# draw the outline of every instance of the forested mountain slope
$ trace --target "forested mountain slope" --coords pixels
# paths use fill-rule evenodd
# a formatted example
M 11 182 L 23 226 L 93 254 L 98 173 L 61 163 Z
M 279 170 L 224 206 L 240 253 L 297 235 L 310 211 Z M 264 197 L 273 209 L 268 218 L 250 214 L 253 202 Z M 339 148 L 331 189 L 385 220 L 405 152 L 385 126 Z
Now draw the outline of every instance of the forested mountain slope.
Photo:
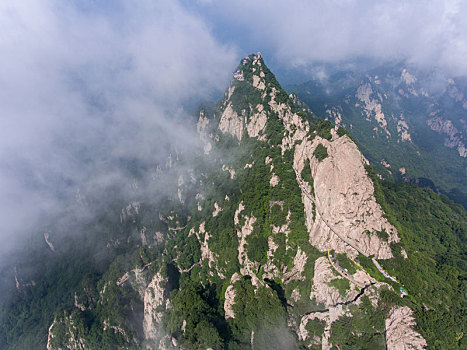
M 436 71 L 421 70 L 402 63 L 393 63 L 360 72 L 345 70 L 338 71 L 322 81 L 314 80 L 289 88 L 317 114 L 328 119 L 350 131 L 373 166 L 384 178 L 394 180 L 405 179 L 447 194 L 457 202 L 467 206 L 467 84 L 464 78 L 451 79 Z
M 465 210 L 445 197 L 407 183 L 381 182 L 346 130 L 316 116 L 290 99 L 258 54 L 242 59 L 222 100 L 216 106 L 200 108 L 197 127 L 202 143 L 193 159 L 176 154 L 159 171 L 171 173 L 173 193 L 154 202 L 134 199 L 108 211 L 107 215 L 87 224 L 86 235 L 76 235 L 74 239 L 88 242 L 89 250 L 76 250 L 81 243 L 67 247 L 56 244 L 53 252 L 47 244 L 29 255 L 29 264 L 41 258 L 46 269 L 32 285 L 24 277 L 14 296 L 2 307 L 0 340 L 6 349 L 46 347 L 50 349 L 297 349 L 388 349 L 411 348 L 455 349 L 467 346 L 465 323 L 467 279 L 466 236 L 467 216 Z

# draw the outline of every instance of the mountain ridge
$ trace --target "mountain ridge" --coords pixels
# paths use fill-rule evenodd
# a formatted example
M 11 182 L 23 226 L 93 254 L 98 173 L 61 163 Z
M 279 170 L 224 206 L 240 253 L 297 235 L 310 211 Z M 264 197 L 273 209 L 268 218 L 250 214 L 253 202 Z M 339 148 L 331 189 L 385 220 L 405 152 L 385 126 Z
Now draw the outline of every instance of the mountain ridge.
M 461 284 L 465 275 L 465 211 L 443 197 L 407 184 L 388 184 L 380 182 L 346 130 L 318 118 L 287 95 L 265 64 L 259 53 L 242 59 L 223 98 L 215 108 L 200 108 L 196 127 L 202 142 L 190 161 L 184 154 L 171 155 L 166 167 L 159 167 L 158 173 L 169 172 L 175 186 L 168 197 L 157 203 L 136 199 L 123 207 L 109 232 L 117 231 L 118 235 L 103 238 L 107 250 L 115 249 L 116 253 L 102 272 L 91 276 L 80 276 L 64 306 L 44 318 L 48 330 L 47 345 L 48 350 L 68 348 L 81 349 L 114 348 L 137 349 L 242 349 L 349 348 L 396 349 L 404 346 L 422 350 L 428 345 L 434 348 L 454 348 L 464 343 L 462 317 L 464 309 Z M 63 254 L 51 235 L 56 251 L 52 256 Z M 32 296 L 28 303 L 35 305 L 39 301 Z M 10 335 L 10 348 L 14 348 L 14 337 Z M 1 326 L 11 334 L 16 334 L 5 326 Z

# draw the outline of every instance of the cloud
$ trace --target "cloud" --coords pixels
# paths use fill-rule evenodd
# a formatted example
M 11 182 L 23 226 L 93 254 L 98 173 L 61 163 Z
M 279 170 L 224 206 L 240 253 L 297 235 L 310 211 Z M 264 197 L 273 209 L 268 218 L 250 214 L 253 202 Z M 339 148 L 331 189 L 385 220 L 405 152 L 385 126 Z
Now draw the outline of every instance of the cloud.
M 40 1 L 29 0 L 0 3 L 0 108 L 2 124 L 0 136 L 0 218 L 2 225 L 0 236 L 3 242 L 14 242 L 14 237 L 35 228 L 42 215 L 58 213 L 66 198 L 79 188 L 88 187 L 97 190 L 114 182 L 125 181 L 123 171 L 116 166 L 119 159 L 135 158 L 145 162 L 154 162 L 165 156 L 163 143 L 171 143 L 180 148 L 189 147 L 198 140 L 186 123 L 187 113 L 181 106 L 210 97 L 227 86 L 230 71 L 237 60 L 234 49 L 217 41 L 201 19 L 190 13 L 176 1 L 140 1 L 131 4 L 124 1 L 82 3 L 78 2 Z
M 221 27 L 228 27 L 250 46 L 255 46 L 273 56 L 276 65 L 302 67 L 319 62 L 333 63 L 362 57 L 383 60 L 405 59 L 413 63 L 424 66 L 436 66 L 460 75 L 467 75 L 467 35 L 467 3 L 459 0 L 437 0 L 420 2 L 384 0 L 380 1 L 358 0 L 341 0 L 319 1 L 296 0 L 291 2 L 259 0 L 255 1 L 240 0 L 233 2 L 200 3 L 199 12 L 210 18 L 217 18 L 213 23 L 224 38 L 237 43 L 236 37 L 229 37 L 228 32 L 222 31 Z
M 381 60 L 405 59 L 420 65 L 437 66 L 459 75 L 467 73 L 467 3 L 452 0 L 426 2 L 349 0 L 281 2 L 277 1 L 158 1 L 143 0 L 131 4 L 125 1 L 63 2 L 52 0 L 27 0 L 0 3 L 0 107 L 2 126 L 0 132 L 0 217 L 3 224 L 0 239 L 35 229 L 40 216 L 59 211 L 64 200 L 83 187 L 96 191 L 105 186 L 126 181 L 127 173 L 118 167 L 118 160 L 135 158 L 144 162 L 156 162 L 165 155 L 164 146 L 170 144 L 189 149 L 198 139 L 187 126 L 187 112 L 183 107 L 214 96 L 227 85 L 231 71 L 240 55 L 260 50 L 266 53 L 266 59 L 274 69 L 291 67 L 316 75 L 315 63 L 335 63 L 364 57 Z M 325 70 L 319 72 L 325 78 Z

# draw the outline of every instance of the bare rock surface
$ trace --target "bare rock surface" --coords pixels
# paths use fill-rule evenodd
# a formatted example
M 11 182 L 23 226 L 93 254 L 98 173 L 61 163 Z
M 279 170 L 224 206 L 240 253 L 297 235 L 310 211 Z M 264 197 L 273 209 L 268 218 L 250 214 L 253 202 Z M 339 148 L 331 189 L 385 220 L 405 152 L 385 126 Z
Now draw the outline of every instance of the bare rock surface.
M 222 209 L 216 201 L 214 204 L 214 210 L 212 214 L 213 217 L 216 217 L 222 210 Z
M 237 273 L 234 273 L 231 278 L 229 286 L 226 288 L 225 295 L 224 307 L 225 315 L 226 318 L 235 318 L 235 314 L 233 310 L 233 306 L 235 303 L 234 299 L 235 301 L 236 292 L 234 287 L 234 283 L 239 280 L 241 276 Z
M 420 334 L 413 330 L 413 328 L 416 324 L 413 316 L 413 312 L 409 307 L 406 306 L 402 307 L 395 307 L 391 310 L 388 318 L 386 321 L 386 334 L 387 350 L 419 350 L 427 348 L 427 344 L 424 338 Z
M 212 148 L 212 143 L 211 145 L 210 139 L 208 135 L 208 129 L 210 121 L 208 117 L 205 114 L 203 110 L 200 113 L 199 118 L 197 124 L 197 131 L 200 136 L 201 141 L 204 143 L 204 152 L 205 154 L 209 154 L 209 153 Z
M 373 116 L 376 121 L 381 129 L 383 129 L 387 136 L 392 136 L 387 128 L 387 122 L 384 114 L 382 111 L 382 106 L 380 102 L 382 102 L 382 96 L 378 95 L 374 96 L 371 86 L 369 83 L 362 85 L 358 88 L 356 96 L 363 104 L 363 109 L 367 116 L 367 120 L 371 120 Z
M 198 232 L 193 229 L 190 231 L 190 235 L 193 231 L 197 237 L 200 244 L 201 256 L 201 261 L 206 260 L 208 261 L 208 265 L 210 269 L 215 268 L 219 275 L 223 278 L 223 275 L 218 271 L 216 263 L 218 259 L 218 255 L 213 253 L 209 246 L 208 242 L 211 236 L 205 229 L 205 222 L 202 222 L 199 226 Z
M 54 348 L 51 344 L 55 335 L 53 334 L 55 326 L 60 322 L 62 322 L 65 328 L 65 336 L 67 337 L 66 342 L 66 349 L 71 350 L 84 350 L 88 349 L 85 343 L 84 339 L 80 338 L 78 332 L 79 334 L 78 328 L 77 328 L 71 315 L 65 315 L 64 318 L 59 321 L 55 319 L 49 328 L 47 347 L 47 350 L 59 350 L 62 348 Z
M 354 298 L 359 293 L 352 288 L 346 293 L 345 297 L 342 297 L 338 289 L 330 285 L 331 280 L 342 279 L 343 277 L 335 275 L 332 270 L 332 267 L 327 257 L 320 257 L 315 262 L 315 264 L 312 290 L 310 295 L 310 299 L 315 299 L 317 303 L 322 304 L 327 308 L 339 303 L 341 303 Z
M 275 174 L 274 173 L 271 177 L 270 181 L 270 185 L 273 187 L 277 186 L 278 185 L 280 180 L 279 176 L 278 176 Z
M 428 126 L 434 131 L 442 134 L 446 134 L 447 136 L 444 143 L 445 146 L 451 148 L 456 148 L 458 152 L 461 157 L 467 157 L 467 149 L 463 141 L 463 136 L 461 132 L 457 129 L 449 119 L 445 119 L 438 117 L 433 117 L 427 121 Z
M 235 169 L 232 168 L 227 166 L 224 163 L 222 166 L 222 170 L 224 171 L 228 171 L 230 175 L 230 178 L 233 179 L 235 178 L 236 173 Z
M 162 320 L 163 312 L 159 309 L 166 304 L 165 295 L 165 287 L 167 280 L 158 271 L 146 289 L 144 296 L 144 309 L 143 330 L 145 338 L 153 341 L 159 338 L 158 328 Z
M 405 141 L 412 142 L 412 138 L 410 133 L 409 132 L 409 127 L 402 114 L 401 114 L 400 118 L 397 123 L 397 130 L 400 136 L 402 141 Z
M 258 263 L 256 262 L 250 261 L 247 255 L 246 248 L 247 243 L 246 240 L 247 236 L 253 232 L 253 226 L 257 219 L 253 216 L 251 217 L 245 216 L 245 222 L 241 229 L 237 231 L 237 236 L 239 237 L 238 254 L 238 259 L 241 266 L 240 271 L 242 275 L 251 275 L 253 284 L 257 280 L 256 273 Z
M 247 132 L 249 137 L 257 137 L 264 131 L 267 121 L 267 117 L 266 113 L 263 109 L 263 105 L 258 105 L 257 108 L 259 112 L 253 114 L 250 118 L 246 126 Z
M 294 258 L 293 265 L 293 267 L 288 271 L 284 273 L 282 278 L 283 282 L 283 283 L 287 283 L 291 281 L 292 280 L 304 280 L 305 278 L 303 274 L 308 259 L 306 253 L 299 247 L 298 246 L 297 252 Z
M 48 232 L 47 232 L 43 234 L 44 238 L 44 239 L 49 248 L 52 252 L 55 252 L 55 248 L 51 242 L 50 240 L 50 236 Z
M 244 127 L 243 118 L 236 113 L 232 108 L 232 105 L 229 103 L 222 113 L 219 124 L 219 129 L 224 133 L 228 133 L 234 136 L 239 140 L 241 140 L 243 135 L 243 129 Z
M 298 336 L 299 340 L 306 341 L 309 337 L 309 333 L 306 326 L 310 320 L 316 319 L 322 321 L 326 323 L 321 340 L 321 350 L 329 350 L 333 347 L 329 342 L 331 327 L 332 323 L 339 319 L 339 317 L 346 315 L 346 311 L 342 305 L 330 308 L 328 312 L 321 313 L 317 312 L 308 314 L 302 317 L 299 327 L 298 332 Z
M 367 255 L 374 255 L 379 259 L 386 259 L 391 258 L 392 254 L 389 243 L 400 241 L 396 229 L 383 217 L 384 213 L 374 197 L 374 186 L 367 174 L 364 165 L 368 163 L 356 146 L 347 136 L 339 137 L 333 141 L 328 141 L 317 136 L 311 141 L 307 140 L 296 146 L 294 158 L 294 166 L 300 174 L 304 167 L 305 160 L 310 159 L 310 170 L 314 180 L 314 187 L 316 211 L 313 210 L 313 201 L 309 198 L 311 194 L 303 194 L 302 198 L 305 206 L 307 227 L 310 233 L 310 242 L 320 250 L 334 249 L 347 252 L 350 256 L 355 257 L 358 253 L 344 242 L 326 226 L 331 227 Z M 319 143 L 327 148 L 328 157 L 320 161 L 312 155 Z M 383 230 L 389 235 L 388 241 L 384 241 L 376 235 L 376 231 Z
M 54 337 L 52 330 L 56 323 L 56 319 L 54 319 L 48 330 L 47 346 L 46 347 L 47 350 L 55 350 L 51 343 Z
M 253 75 L 253 86 L 258 89 L 260 90 L 264 90 L 266 87 L 264 82 L 261 78 L 261 77 L 257 75 Z

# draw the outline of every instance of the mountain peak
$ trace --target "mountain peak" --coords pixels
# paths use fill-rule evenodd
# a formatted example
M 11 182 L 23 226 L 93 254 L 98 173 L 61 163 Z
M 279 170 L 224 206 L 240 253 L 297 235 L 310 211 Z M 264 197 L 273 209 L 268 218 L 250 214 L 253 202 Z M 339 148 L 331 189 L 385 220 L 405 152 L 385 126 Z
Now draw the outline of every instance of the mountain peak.
M 245 131 L 246 131 L 249 137 L 258 137 L 264 140 L 266 124 L 269 117 L 273 116 L 281 118 L 287 114 L 292 114 L 295 109 L 294 105 L 280 85 L 273 74 L 266 65 L 260 52 L 249 55 L 243 58 L 233 74 L 233 78 L 229 87 L 225 93 L 224 97 L 219 106 L 217 114 L 219 118 L 219 128 L 224 134 L 228 133 L 241 140 Z
M 233 73 L 233 79 L 242 82 L 247 82 L 254 85 L 256 88 L 264 89 L 265 87 L 264 83 L 265 73 L 263 69 L 265 65 L 263 58 L 260 52 L 256 54 L 251 54 L 243 58 L 237 68 Z

